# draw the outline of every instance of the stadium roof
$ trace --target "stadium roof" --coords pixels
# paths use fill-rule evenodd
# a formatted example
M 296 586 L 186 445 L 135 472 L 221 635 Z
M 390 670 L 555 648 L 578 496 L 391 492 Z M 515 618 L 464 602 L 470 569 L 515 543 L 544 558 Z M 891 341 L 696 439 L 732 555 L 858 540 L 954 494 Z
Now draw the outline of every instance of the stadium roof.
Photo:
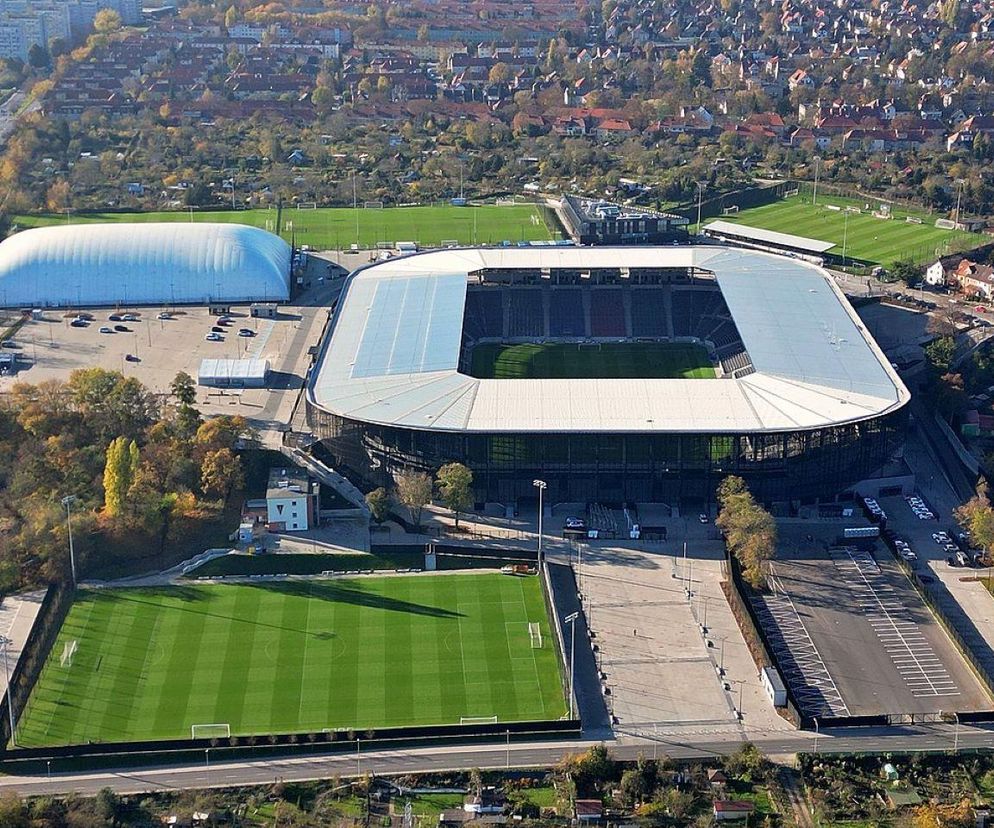
M 722 236 L 732 236 L 761 243 L 765 243 L 794 249 L 808 253 L 821 254 L 836 246 L 834 242 L 827 242 L 810 238 L 753 227 L 728 221 L 716 220 L 704 226 L 703 230 L 706 234 Z
M 62 225 L 25 230 L 0 242 L 0 305 L 10 307 L 129 305 L 174 303 L 195 304 L 289 299 L 291 249 L 281 238 L 257 228 L 236 224 L 174 222 L 170 223 L 121 223 Z
M 808 429 L 871 418 L 901 407 L 910 396 L 830 276 L 820 267 L 777 255 L 715 246 L 694 247 L 458 249 L 401 257 L 367 266 L 352 274 L 307 392 L 312 402 L 330 412 L 356 420 L 411 428 L 474 432 L 689 432 L 730 433 Z M 468 273 L 481 268 L 638 267 L 700 268 L 714 273 L 756 371 L 742 378 L 698 379 L 477 379 L 458 372 Z

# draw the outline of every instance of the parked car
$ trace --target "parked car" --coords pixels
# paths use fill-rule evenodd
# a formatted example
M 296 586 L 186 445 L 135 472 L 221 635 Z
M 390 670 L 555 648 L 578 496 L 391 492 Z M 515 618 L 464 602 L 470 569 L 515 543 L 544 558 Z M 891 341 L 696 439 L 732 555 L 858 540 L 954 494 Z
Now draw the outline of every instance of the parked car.
M 243 328 L 238 330 L 238 336 L 245 337 L 251 337 L 255 336 L 255 332 L 250 329 Z
M 208 341 L 217 342 L 224 341 L 224 337 L 217 333 L 212 331 L 205 336 L 205 340 Z
M 131 362 L 141 362 L 140 358 L 136 355 L 128 353 L 125 357 L 126 361 Z
M 141 321 L 138 315 L 131 313 L 126 313 L 121 317 L 123 321 L 128 321 L 132 322 Z
M 118 332 L 129 332 L 132 330 L 126 326 L 121 324 L 114 325 L 114 330 Z
M 109 315 L 108 320 L 114 322 L 121 321 L 122 318 L 120 314 L 114 313 Z
M 70 326 L 74 327 L 81 328 L 87 327 L 89 323 L 86 319 L 79 318 L 75 318 L 70 322 Z
M 586 527 L 585 521 L 581 518 L 572 516 L 566 518 L 564 522 L 564 528 L 574 530 L 584 530 Z
M 157 314 L 157 319 L 162 320 L 168 320 L 172 318 L 171 314 L 167 312 L 161 312 Z
M 225 332 L 225 328 L 218 326 L 212 326 L 211 331 L 215 333 L 222 334 L 226 333 Z
M 103 326 L 99 328 L 99 333 L 104 334 L 109 334 L 113 333 L 113 331 L 111 327 L 105 326 Z

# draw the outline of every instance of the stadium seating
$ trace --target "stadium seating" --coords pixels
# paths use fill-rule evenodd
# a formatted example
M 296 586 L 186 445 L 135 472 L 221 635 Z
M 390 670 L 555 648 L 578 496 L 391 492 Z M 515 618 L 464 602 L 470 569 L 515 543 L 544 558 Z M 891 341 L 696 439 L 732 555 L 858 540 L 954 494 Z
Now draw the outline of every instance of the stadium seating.
M 634 288 L 632 300 L 632 335 L 636 337 L 661 337 L 669 335 L 669 330 L 666 300 L 662 290 L 657 288 Z
M 585 335 L 585 325 L 582 288 L 555 288 L 549 292 L 549 332 L 551 336 L 562 336 L 577 337 Z
M 621 288 L 607 288 L 592 291 L 591 300 L 590 325 L 590 335 L 594 337 L 626 337 L 624 298 Z
M 509 313 L 507 334 L 510 338 L 525 337 L 539 337 L 544 336 L 544 324 L 543 291 L 538 288 L 516 288 L 508 289 L 509 297 Z
M 503 338 L 503 307 L 501 290 L 494 288 L 488 288 L 479 290 L 468 290 L 464 318 L 464 332 L 469 339 L 476 340 L 487 338 Z

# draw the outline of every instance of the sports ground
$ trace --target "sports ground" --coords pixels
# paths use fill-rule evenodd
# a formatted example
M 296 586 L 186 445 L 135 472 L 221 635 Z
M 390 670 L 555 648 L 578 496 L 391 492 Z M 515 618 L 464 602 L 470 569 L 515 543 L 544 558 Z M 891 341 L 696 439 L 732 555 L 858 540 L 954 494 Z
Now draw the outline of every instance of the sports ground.
M 373 577 L 356 579 L 83 591 L 74 603 L 17 727 L 18 743 L 24 747 L 106 741 L 190 738 L 192 725 L 227 724 L 232 735 L 257 734 L 458 723 L 465 717 L 497 717 L 501 721 L 557 719 L 567 712 L 556 653 L 538 577 L 488 573 Z M 70 664 L 62 664 L 67 643 L 78 642 Z M 541 647 L 529 631 L 529 623 L 540 624 Z M 198 728 L 197 735 L 217 735 L 222 729 Z
M 904 259 L 922 262 L 940 255 L 976 246 L 984 241 L 978 234 L 935 228 L 934 221 L 942 216 L 892 207 L 893 218 L 886 220 L 875 218 L 871 213 L 879 207 L 880 202 L 819 195 L 815 206 L 810 194 L 802 194 L 770 204 L 743 210 L 736 214 L 719 217 L 723 220 L 773 231 L 782 232 L 837 244 L 831 253 L 841 256 L 845 245 L 845 255 L 858 263 L 888 267 Z M 829 205 L 839 208 L 850 207 L 860 209 L 861 213 L 846 213 L 842 209 L 832 210 Z M 921 224 L 906 222 L 908 216 L 921 220 Z
M 562 343 L 482 344 L 472 349 L 471 372 L 474 377 L 486 379 L 554 378 L 563 379 L 592 378 L 614 379 L 633 378 L 714 378 L 715 372 L 704 348 L 697 345 L 648 342 L 612 342 L 596 344 Z
M 305 244 L 318 249 L 342 249 L 356 243 L 363 247 L 373 247 L 377 244 L 413 241 L 426 246 L 437 246 L 449 240 L 463 245 L 543 240 L 550 240 L 553 236 L 534 204 L 502 206 L 492 205 L 456 207 L 449 205 L 381 208 L 328 208 L 308 209 L 284 208 L 280 220 L 282 234 L 288 241 L 292 234 L 296 244 Z M 167 211 L 132 213 L 88 213 L 71 215 L 71 223 L 126 222 L 200 222 L 240 223 L 276 231 L 277 210 L 272 208 L 234 211 Z M 12 224 L 25 228 L 67 223 L 65 215 L 46 214 L 12 216 Z

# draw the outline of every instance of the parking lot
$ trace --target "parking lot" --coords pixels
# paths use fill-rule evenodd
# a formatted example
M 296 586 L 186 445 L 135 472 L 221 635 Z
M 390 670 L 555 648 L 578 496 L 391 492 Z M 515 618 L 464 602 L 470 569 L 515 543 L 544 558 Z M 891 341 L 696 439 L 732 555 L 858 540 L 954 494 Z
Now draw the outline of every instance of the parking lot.
M 184 371 L 196 379 L 202 358 L 256 358 L 269 360 L 271 372 L 267 388 L 198 388 L 198 406 L 206 413 L 240 414 L 252 420 L 259 429 L 274 428 L 288 421 L 310 361 L 309 348 L 318 343 L 331 306 L 341 286 L 341 279 L 326 278 L 326 263 L 313 256 L 306 290 L 290 304 L 279 306 L 275 319 L 252 317 L 249 304 L 231 306 L 227 324 L 219 324 L 218 317 L 203 306 L 170 306 L 62 311 L 48 308 L 24 323 L 1 353 L 17 354 L 17 370 L 0 375 L 0 391 L 6 391 L 18 380 L 36 384 L 51 379 L 65 380 L 75 368 L 98 367 L 134 376 L 153 391 L 166 393 L 177 372 Z M 90 318 L 86 324 L 72 324 L 78 315 Z
M 879 544 L 872 553 L 850 547 L 813 545 L 791 551 L 773 564 L 772 594 L 757 599 L 757 610 L 783 674 L 801 705 L 811 715 L 830 717 L 990 709 L 993 702 L 900 569 L 891 552 Z

